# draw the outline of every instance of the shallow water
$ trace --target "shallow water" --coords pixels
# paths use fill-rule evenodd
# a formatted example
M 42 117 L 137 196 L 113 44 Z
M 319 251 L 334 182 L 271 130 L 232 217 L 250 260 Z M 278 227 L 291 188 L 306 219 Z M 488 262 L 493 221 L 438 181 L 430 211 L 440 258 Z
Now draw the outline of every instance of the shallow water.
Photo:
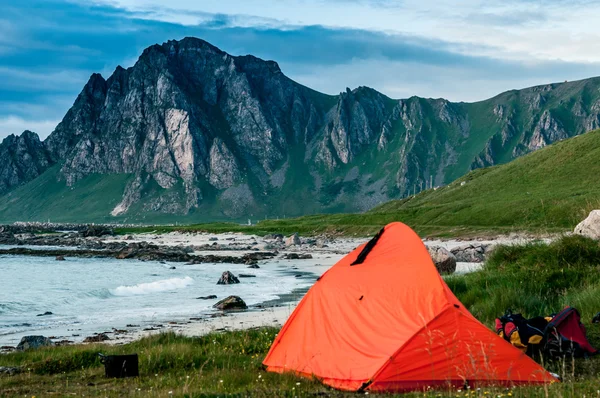
M 38 334 L 78 340 L 95 332 L 109 331 L 113 328 L 123 328 L 128 324 L 147 326 L 169 321 L 181 321 L 213 311 L 211 307 L 216 301 L 230 295 L 239 295 L 249 306 L 277 298 L 294 290 L 311 286 L 317 276 L 304 273 L 299 279 L 300 271 L 290 268 L 307 261 L 272 261 L 261 265 L 261 269 L 249 269 L 244 264 L 209 264 L 187 265 L 180 263 L 163 263 L 152 261 L 70 258 L 65 261 L 57 261 L 53 258 L 24 256 L 0 256 L 0 345 L 16 345 L 23 335 Z M 255 274 L 255 278 L 240 278 L 241 283 L 233 285 L 215 285 L 221 274 L 228 269 L 235 274 Z M 217 300 L 196 300 L 197 296 L 217 295 Z M 47 311 L 53 312 L 48 316 L 36 316 Z

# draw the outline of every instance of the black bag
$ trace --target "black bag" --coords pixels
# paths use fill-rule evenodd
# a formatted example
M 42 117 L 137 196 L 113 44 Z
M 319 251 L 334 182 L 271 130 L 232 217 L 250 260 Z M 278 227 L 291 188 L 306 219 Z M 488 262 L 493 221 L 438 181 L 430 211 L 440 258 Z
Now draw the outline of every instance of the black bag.
M 139 376 L 138 361 L 138 354 L 124 355 L 114 355 L 106 356 L 102 354 L 99 354 L 102 362 L 105 368 L 105 376 L 108 378 L 116 378 L 135 377 Z

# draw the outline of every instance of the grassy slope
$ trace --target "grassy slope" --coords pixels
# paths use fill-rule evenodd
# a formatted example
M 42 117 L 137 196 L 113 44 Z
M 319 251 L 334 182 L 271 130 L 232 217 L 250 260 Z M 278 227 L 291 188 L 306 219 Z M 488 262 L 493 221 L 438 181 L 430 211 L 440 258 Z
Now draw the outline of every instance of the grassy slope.
M 58 181 L 59 166 L 55 165 L 35 180 L 8 193 L 0 198 L 0 222 L 25 221 L 45 221 L 49 219 L 53 222 L 67 222 L 76 220 L 83 215 L 88 220 L 110 222 L 110 212 L 120 201 L 129 175 L 91 175 L 79 181 L 72 187 L 68 187 L 64 181 Z
M 264 372 L 261 363 L 278 330 L 270 328 L 261 329 L 213 334 L 196 338 L 185 338 L 171 333 L 148 338 L 123 346 L 85 345 L 59 347 L 21 353 L 0 355 L 0 366 L 23 366 L 26 372 L 16 376 L 0 376 L 0 396 L 59 396 L 76 395 L 118 397 L 127 396 L 174 396 L 240 396 L 281 397 L 326 395 L 351 397 L 357 394 L 336 392 L 314 381 Z M 565 305 L 573 305 L 580 309 L 591 343 L 600 347 L 600 324 L 591 324 L 590 319 L 600 308 L 600 248 L 597 242 L 581 237 L 566 237 L 551 245 L 541 244 L 501 248 L 494 253 L 482 271 L 447 278 L 448 285 L 473 314 L 491 328 L 495 317 L 502 314 L 508 306 L 526 316 L 545 315 L 559 310 Z M 467 396 L 539 397 L 556 396 L 596 396 L 599 384 L 600 356 L 588 360 L 565 361 L 545 365 L 550 369 L 560 374 L 565 382 L 545 387 L 518 388 L 508 392 L 504 389 L 484 388 Z M 121 354 L 137 352 L 140 356 L 140 378 L 121 380 L 108 380 L 103 378 L 103 370 L 97 356 L 98 351 L 107 354 Z M 424 395 L 430 397 L 465 396 L 454 391 L 431 391 Z M 408 396 L 424 396 L 420 393 Z

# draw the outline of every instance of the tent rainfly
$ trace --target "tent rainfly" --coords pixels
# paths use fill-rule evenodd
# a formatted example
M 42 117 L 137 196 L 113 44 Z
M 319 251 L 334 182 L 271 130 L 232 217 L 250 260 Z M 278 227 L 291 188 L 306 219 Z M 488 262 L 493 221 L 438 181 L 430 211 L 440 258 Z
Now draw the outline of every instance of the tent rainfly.
M 401 223 L 391 223 L 385 227 L 370 241 L 351 252 L 321 276 L 299 304 L 275 339 L 263 363 L 272 372 L 292 372 L 303 376 L 317 378 L 327 385 L 341 390 L 398 392 L 434 388 L 452 388 L 490 386 L 506 386 L 549 383 L 557 380 L 534 361 L 480 323 L 453 294 L 437 271 L 421 239 L 407 226 Z

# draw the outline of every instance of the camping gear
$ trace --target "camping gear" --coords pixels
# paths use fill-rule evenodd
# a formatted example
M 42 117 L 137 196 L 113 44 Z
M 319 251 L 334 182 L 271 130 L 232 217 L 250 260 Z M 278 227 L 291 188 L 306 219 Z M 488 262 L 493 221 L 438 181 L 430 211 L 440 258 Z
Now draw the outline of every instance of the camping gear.
M 520 313 L 513 314 L 509 308 L 503 316 L 496 319 L 495 324 L 496 331 L 498 335 L 529 356 L 533 358 L 538 358 L 543 351 L 545 343 L 544 332 L 549 322 L 550 318 L 538 317 L 527 319 L 523 317 Z
M 562 357 L 573 357 L 577 358 L 586 357 L 599 353 L 587 340 L 585 327 L 580 321 L 580 314 L 574 307 L 567 307 L 553 317 L 547 326 L 545 332 L 545 353 L 549 358 Z
M 572 307 L 567 307 L 560 312 L 549 317 L 536 317 L 529 319 L 524 318 L 521 314 L 514 314 L 508 309 L 505 315 L 496 319 L 496 332 L 507 341 L 533 358 L 538 359 L 542 356 L 547 360 L 555 359 L 561 357 L 572 357 L 579 358 L 594 355 L 598 352 L 593 348 L 587 340 L 585 327 L 580 321 L 579 311 Z
M 99 354 L 101 361 L 104 365 L 105 369 L 105 377 L 110 378 L 116 378 L 135 377 L 139 376 L 138 363 L 138 354 L 124 355 L 112 355 L 106 356 L 102 354 Z
M 304 297 L 276 337 L 263 363 L 272 372 L 290 372 L 310 378 L 314 377 L 328 385 L 342 390 L 398 392 L 431 388 L 460 388 L 467 386 L 538 384 L 557 381 L 537 363 L 477 321 L 453 294 L 437 271 L 421 239 L 407 226 L 401 223 L 388 224 L 371 242 L 362 245 L 343 258 L 322 275 Z

